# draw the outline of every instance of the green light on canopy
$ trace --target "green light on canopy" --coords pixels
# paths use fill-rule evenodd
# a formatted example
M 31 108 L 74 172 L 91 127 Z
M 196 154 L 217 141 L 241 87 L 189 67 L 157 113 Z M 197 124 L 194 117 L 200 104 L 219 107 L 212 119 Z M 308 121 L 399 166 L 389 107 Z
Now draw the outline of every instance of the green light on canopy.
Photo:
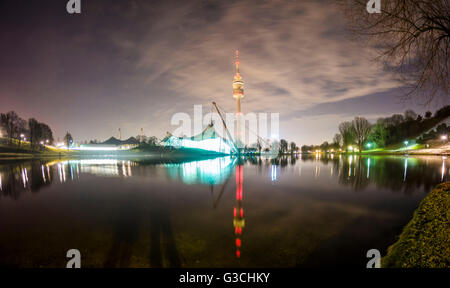
M 209 125 L 203 132 L 195 136 L 189 137 L 177 137 L 172 135 L 165 138 L 162 142 L 164 146 L 168 146 L 176 148 L 186 148 L 199 149 L 207 151 L 211 151 L 224 154 L 231 154 L 231 152 L 235 150 L 234 144 L 232 142 L 222 138 L 215 131 L 213 125 Z

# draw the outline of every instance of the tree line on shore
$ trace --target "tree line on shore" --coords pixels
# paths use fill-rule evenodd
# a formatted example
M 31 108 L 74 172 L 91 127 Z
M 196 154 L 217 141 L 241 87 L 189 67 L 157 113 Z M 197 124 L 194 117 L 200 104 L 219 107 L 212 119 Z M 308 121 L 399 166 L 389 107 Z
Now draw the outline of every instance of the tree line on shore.
M 423 116 L 411 110 L 407 110 L 404 114 L 395 114 L 389 117 L 383 118 L 379 118 L 373 125 L 365 117 L 356 117 L 351 121 L 347 121 L 340 123 L 338 127 L 339 133 L 335 134 L 332 143 L 325 142 L 320 145 L 305 145 L 301 147 L 303 153 L 319 150 L 326 151 L 333 149 L 341 149 L 346 152 L 355 150 L 361 151 L 365 148 L 371 149 L 376 148 L 384 148 L 388 146 L 400 143 L 408 143 L 413 140 L 418 143 L 424 143 L 430 140 L 436 139 L 442 135 L 446 135 L 450 132 L 450 128 L 444 123 L 439 124 L 434 131 L 433 128 L 440 122 L 450 116 L 450 106 L 448 105 L 436 111 L 434 115 L 428 110 Z
M 50 145 L 54 143 L 53 133 L 51 129 L 47 124 L 40 122 L 33 118 L 26 120 L 22 118 L 14 111 L 8 111 L 10 112 L 0 114 L 0 135 L 8 138 L 7 143 L 11 145 L 14 142 L 18 143 L 19 148 L 23 141 L 29 141 L 30 145 L 32 149 L 41 148 L 46 144 Z
M 414 140 L 418 143 L 424 143 L 430 140 L 436 139 L 442 135 L 450 133 L 450 128 L 444 122 L 437 126 L 435 130 L 433 128 L 441 121 L 450 116 L 450 104 L 434 112 L 434 116 L 429 110 L 423 116 L 418 114 L 412 110 L 408 110 L 403 114 L 395 114 L 389 117 L 383 118 L 379 118 L 376 122 L 372 124 L 364 117 L 356 117 L 351 121 L 347 121 L 340 123 L 338 127 L 339 133 L 336 133 L 331 144 L 327 140 L 320 145 L 303 145 L 301 148 L 302 153 L 313 152 L 318 150 L 323 151 L 339 150 L 346 151 L 361 151 L 365 148 L 383 148 L 388 146 L 406 141 Z M 22 141 L 29 141 L 32 149 L 41 148 L 47 144 L 52 145 L 54 141 L 52 130 L 48 125 L 33 118 L 26 120 L 22 119 L 15 111 L 0 114 L 0 136 L 7 137 L 8 144 L 13 144 L 13 141 L 17 142 L 20 148 Z M 279 154 L 294 153 L 299 150 L 295 142 L 289 142 L 282 138 L 279 143 Z M 155 136 L 141 138 L 137 136 L 141 145 L 145 145 L 154 146 L 158 145 L 158 140 Z M 64 137 L 64 143 L 68 148 L 73 142 L 73 138 L 68 131 Z M 262 148 L 259 142 L 255 150 L 261 151 Z M 91 140 L 89 144 L 100 143 L 96 140 Z
M 10 111 L 6 113 L 0 113 L 0 136 L 5 138 L 3 142 L 9 145 L 15 145 L 20 148 L 23 144 L 26 141 L 30 143 L 30 148 L 35 149 L 41 149 L 45 147 L 45 145 L 53 145 L 55 140 L 54 138 L 52 129 L 46 123 L 40 122 L 34 118 L 26 120 L 21 117 L 14 111 Z M 154 136 L 149 137 L 145 136 L 141 139 L 139 135 L 134 138 L 138 139 L 141 145 L 147 145 L 154 146 L 158 145 L 158 139 Z M 71 133 L 67 132 L 63 138 L 63 142 L 66 147 L 70 147 L 75 143 Z M 101 143 L 97 140 L 93 140 L 89 141 L 85 141 L 85 144 L 96 144 Z

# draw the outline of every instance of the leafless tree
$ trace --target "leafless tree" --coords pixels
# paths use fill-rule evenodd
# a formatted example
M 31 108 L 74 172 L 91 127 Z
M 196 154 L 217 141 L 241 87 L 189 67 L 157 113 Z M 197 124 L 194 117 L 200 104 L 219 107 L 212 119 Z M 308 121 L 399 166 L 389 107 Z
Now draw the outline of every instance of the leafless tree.
M 68 150 L 69 148 L 73 142 L 73 140 L 72 135 L 68 132 L 66 132 L 66 135 L 64 137 L 64 142 L 67 147 Z
M 295 142 L 291 142 L 290 145 L 291 153 L 294 153 L 297 149 L 296 143 Z
M 416 120 L 418 116 L 417 113 L 412 110 L 406 110 L 404 113 L 404 118 L 407 122 L 408 121 Z
M 445 103 L 448 99 L 449 91 L 449 73 L 450 59 L 449 54 L 450 32 L 450 0 L 381 0 L 381 13 L 375 13 L 371 14 L 366 11 L 368 0 L 338 0 L 350 24 L 351 30 L 357 35 L 364 39 L 368 40 L 368 44 L 378 48 L 380 53 L 377 59 L 382 61 L 388 68 L 398 71 L 402 78 L 406 83 L 407 90 L 404 98 L 409 98 L 413 95 L 422 96 L 426 104 L 442 96 Z
M 358 145 L 359 151 L 360 153 L 362 149 L 362 148 L 370 133 L 371 129 L 371 125 L 368 120 L 362 117 L 355 117 L 355 118 L 352 122 L 354 128 L 355 134 L 356 144 Z
M 340 147 L 342 142 L 342 135 L 337 133 L 337 135 L 336 133 L 333 139 L 333 143 Z
M 341 136 L 343 148 L 344 146 L 347 152 L 348 149 L 348 145 L 352 144 L 353 140 L 354 140 L 355 134 L 354 128 L 352 122 L 345 121 L 345 122 L 340 123 L 338 128 Z
M 12 143 L 12 139 L 20 139 L 20 135 L 21 133 L 25 133 L 26 127 L 25 129 L 26 124 L 25 120 L 19 117 L 17 113 L 13 111 L 11 111 L 5 114 L 3 113 L 0 114 L 0 125 L 5 131 L 8 138 L 9 136 L 9 142 Z

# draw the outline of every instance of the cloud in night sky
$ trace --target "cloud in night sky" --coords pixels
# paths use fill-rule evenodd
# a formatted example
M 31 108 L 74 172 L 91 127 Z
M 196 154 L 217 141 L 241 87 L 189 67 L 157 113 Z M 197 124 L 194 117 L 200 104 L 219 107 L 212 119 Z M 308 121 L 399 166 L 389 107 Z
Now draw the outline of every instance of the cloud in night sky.
M 231 113 L 235 107 L 231 85 L 234 73 L 234 50 L 239 47 L 241 59 L 241 73 L 245 82 L 245 97 L 242 102 L 243 112 L 280 112 L 280 135 L 301 145 L 331 140 L 340 121 L 348 120 L 359 114 L 372 119 L 413 108 L 419 112 L 438 107 L 419 107 L 413 103 L 399 101 L 401 95 L 395 77 L 373 62 L 374 51 L 353 41 L 346 32 L 341 14 L 329 1 L 263 1 L 259 0 L 221 1 L 105 1 L 95 0 L 83 1 L 82 15 L 67 15 L 64 1 L 8 1 L 0 3 L 0 111 L 5 112 L 12 109 L 25 117 L 35 117 L 49 124 L 61 139 L 67 129 L 78 140 L 98 139 L 103 140 L 115 134 L 119 126 L 127 137 L 137 135 L 142 126 L 147 135 L 161 136 L 175 128 L 169 122 L 175 112 L 192 113 L 194 104 L 203 104 L 207 113 L 210 108 L 210 102 L 214 101 Z

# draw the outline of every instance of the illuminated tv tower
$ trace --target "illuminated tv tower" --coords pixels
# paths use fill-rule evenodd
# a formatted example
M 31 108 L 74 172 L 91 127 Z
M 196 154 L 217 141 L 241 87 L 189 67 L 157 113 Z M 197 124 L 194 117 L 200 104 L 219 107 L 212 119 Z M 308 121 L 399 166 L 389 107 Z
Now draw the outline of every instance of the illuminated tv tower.
M 236 71 L 233 82 L 233 96 L 236 100 L 236 121 L 237 125 L 236 132 L 236 145 L 238 148 L 242 148 L 242 121 L 241 104 L 241 100 L 244 96 L 244 83 L 240 74 L 239 69 L 239 50 L 236 50 L 236 54 L 235 63 Z

